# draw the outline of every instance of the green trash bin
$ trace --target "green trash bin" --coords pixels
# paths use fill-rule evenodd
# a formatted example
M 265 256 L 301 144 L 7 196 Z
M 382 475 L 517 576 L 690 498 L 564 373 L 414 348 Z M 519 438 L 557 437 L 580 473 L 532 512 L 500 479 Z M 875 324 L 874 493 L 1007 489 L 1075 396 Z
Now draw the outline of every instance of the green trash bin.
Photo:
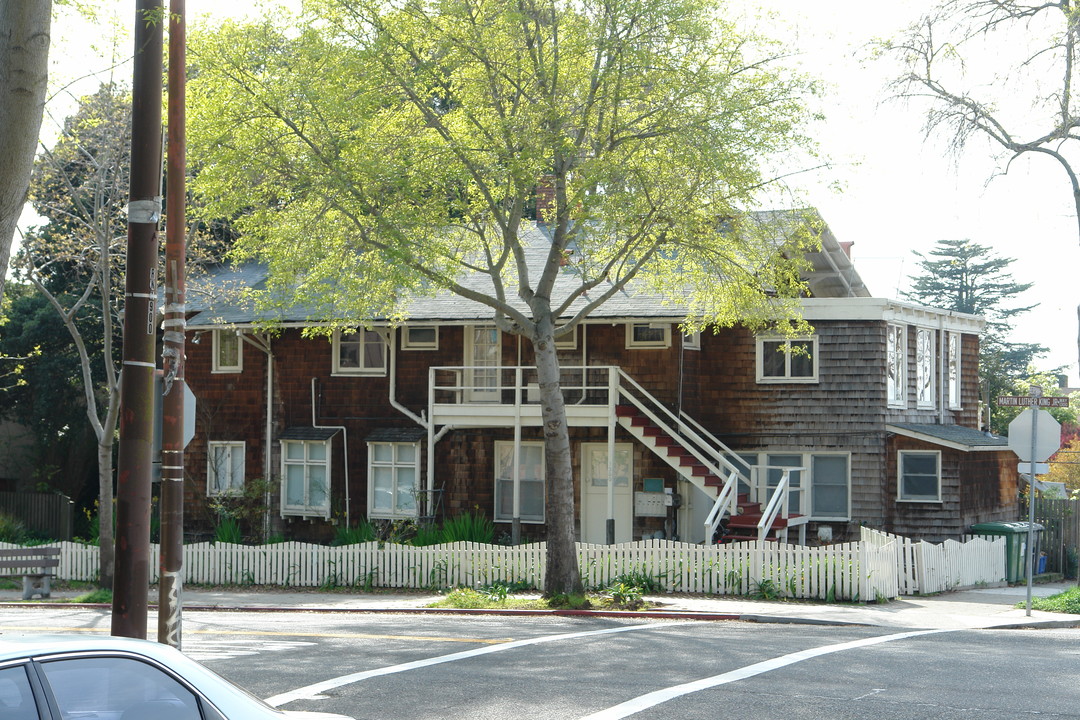
M 1025 521 L 996 521 L 975 524 L 971 526 L 971 530 L 975 535 L 994 536 L 1002 536 L 1006 538 L 1006 583 L 1018 583 L 1026 579 L 1026 549 L 1029 523 Z M 1036 554 L 1033 562 L 1038 563 L 1038 552 L 1043 526 L 1035 522 L 1032 526 L 1034 533 L 1033 541 Z

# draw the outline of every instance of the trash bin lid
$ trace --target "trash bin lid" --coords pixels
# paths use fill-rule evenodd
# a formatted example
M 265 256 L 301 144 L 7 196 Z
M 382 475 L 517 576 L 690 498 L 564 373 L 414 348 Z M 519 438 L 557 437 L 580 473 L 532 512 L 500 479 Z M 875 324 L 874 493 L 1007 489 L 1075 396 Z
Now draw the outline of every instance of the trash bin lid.
M 1039 523 L 1031 523 L 1024 521 L 994 521 L 971 525 L 971 531 L 978 534 L 1001 535 L 1022 534 L 1026 534 L 1030 524 L 1032 529 L 1037 532 L 1041 531 L 1045 528 Z

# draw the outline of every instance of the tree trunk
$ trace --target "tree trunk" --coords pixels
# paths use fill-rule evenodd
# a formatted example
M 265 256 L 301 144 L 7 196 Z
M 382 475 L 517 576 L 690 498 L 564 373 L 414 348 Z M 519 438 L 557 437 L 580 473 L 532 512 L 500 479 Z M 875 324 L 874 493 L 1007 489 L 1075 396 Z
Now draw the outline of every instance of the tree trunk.
M 113 493 L 113 446 L 112 435 L 115 428 L 115 422 L 108 430 L 108 439 L 100 440 L 98 444 L 99 492 L 98 518 L 99 522 L 99 584 L 101 588 L 112 589 L 114 573 Z
M 2 297 L 14 233 L 25 204 L 42 119 L 47 87 L 48 54 L 50 42 L 51 0 L 4 0 L 0 5 L 0 243 L 0 297 Z
M 575 594 L 583 592 L 576 548 L 575 525 L 575 501 L 569 436 L 565 405 L 560 383 L 560 370 L 553 334 L 554 327 L 549 308 L 545 315 L 538 316 L 534 313 L 537 325 L 537 337 L 534 342 L 535 358 L 540 394 L 544 436 L 546 484 L 547 565 L 543 592 L 548 597 L 558 594 Z

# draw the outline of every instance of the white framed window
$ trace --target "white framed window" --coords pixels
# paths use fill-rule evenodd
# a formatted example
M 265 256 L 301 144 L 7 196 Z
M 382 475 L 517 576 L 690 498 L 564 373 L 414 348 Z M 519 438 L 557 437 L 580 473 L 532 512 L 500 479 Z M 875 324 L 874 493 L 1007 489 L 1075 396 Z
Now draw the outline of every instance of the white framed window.
M 412 518 L 417 516 L 417 493 L 420 470 L 420 443 L 368 442 L 368 518 Z
M 401 350 L 437 350 L 439 346 L 438 326 L 432 325 L 405 325 L 401 331 Z
M 907 380 L 907 359 L 906 326 L 889 324 L 887 328 L 886 360 L 887 372 L 887 402 L 890 407 L 903 408 L 907 406 L 906 384 Z
M 282 471 L 281 516 L 322 517 L 328 519 L 330 515 L 330 441 L 282 440 Z
M 520 519 L 522 523 L 543 523 L 545 519 L 545 484 L 544 449 L 542 441 L 526 441 L 520 443 L 518 452 Z M 510 441 L 495 441 L 495 522 L 511 522 L 514 517 L 514 443 Z
M 353 333 L 335 332 L 333 338 L 333 375 L 386 375 L 386 341 L 381 331 L 362 329 Z
M 927 328 L 917 328 L 916 333 L 916 403 L 919 408 L 935 407 L 935 383 L 934 362 L 935 354 L 934 331 Z
M 947 337 L 948 345 L 948 393 L 950 409 L 961 409 L 961 334 L 956 332 L 950 332 Z
M 753 466 L 763 467 L 769 492 L 779 484 L 785 468 L 790 468 L 789 477 L 791 492 L 789 499 L 789 511 L 793 513 L 804 512 L 814 521 L 846 521 L 850 519 L 851 486 L 850 469 L 850 452 L 804 452 L 794 451 L 781 453 L 740 453 L 736 458 L 732 458 L 749 478 Z M 740 484 L 740 492 L 750 490 Z
M 757 382 L 762 383 L 818 383 L 818 358 L 816 337 L 793 338 L 789 339 L 782 338 L 757 337 Z
M 699 332 L 692 333 L 683 335 L 683 348 L 691 350 L 701 350 L 701 333 Z
M 850 455 L 846 453 L 826 454 L 822 453 L 810 455 L 810 499 L 811 517 L 817 520 L 846 520 L 850 518 Z
M 666 323 L 649 323 L 631 323 L 626 326 L 626 348 L 631 349 L 666 348 L 671 346 L 671 325 Z
M 940 463 L 941 452 L 937 451 L 898 451 L 898 502 L 941 502 Z
M 212 331 L 212 353 L 213 357 L 212 368 L 212 373 L 242 373 L 243 343 L 237 330 L 217 329 Z
M 556 349 L 571 350 L 576 349 L 578 344 L 578 335 L 579 325 L 575 325 L 569 334 L 556 338 L 555 343 Z
M 209 441 L 207 457 L 208 464 L 207 475 L 207 496 L 237 495 L 242 493 L 245 479 L 245 443 L 233 441 Z

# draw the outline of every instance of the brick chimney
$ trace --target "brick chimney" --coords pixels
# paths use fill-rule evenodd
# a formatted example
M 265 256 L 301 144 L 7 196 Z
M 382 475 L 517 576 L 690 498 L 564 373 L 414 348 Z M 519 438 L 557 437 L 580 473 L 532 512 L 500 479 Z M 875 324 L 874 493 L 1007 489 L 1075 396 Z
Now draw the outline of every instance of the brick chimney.
M 539 222 L 553 222 L 556 208 L 555 189 L 555 178 L 552 174 L 539 177 L 536 188 L 536 220 Z

